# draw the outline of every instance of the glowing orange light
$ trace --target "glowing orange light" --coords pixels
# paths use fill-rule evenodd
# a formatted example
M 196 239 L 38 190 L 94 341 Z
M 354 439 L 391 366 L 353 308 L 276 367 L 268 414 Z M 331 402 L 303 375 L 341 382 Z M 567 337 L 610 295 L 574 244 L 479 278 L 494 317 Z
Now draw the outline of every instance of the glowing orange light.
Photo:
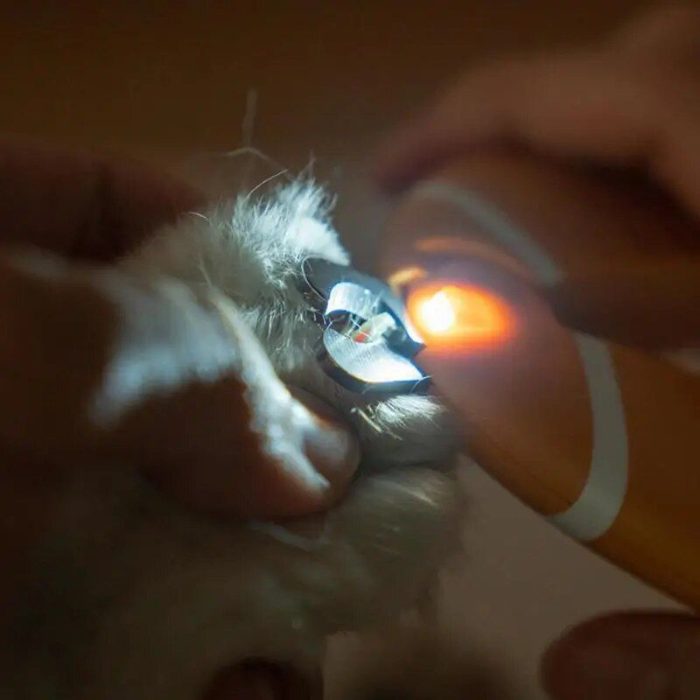
M 508 339 L 514 333 L 515 321 L 512 311 L 502 299 L 492 293 L 475 286 L 458 284 L 434 284 L 420 287 L 410 293 L 407 300 L 408 314 L 429 347 L 436 349 L 445 348 L 464 348 L 497 343 Z

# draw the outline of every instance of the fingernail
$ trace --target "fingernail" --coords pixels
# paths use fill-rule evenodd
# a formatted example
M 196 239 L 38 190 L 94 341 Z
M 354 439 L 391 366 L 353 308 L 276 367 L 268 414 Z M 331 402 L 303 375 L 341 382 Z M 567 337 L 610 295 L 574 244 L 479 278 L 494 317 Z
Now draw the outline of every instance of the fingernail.
M 356 470 L 360 459 L 360 451 L 357 439 L 350 429 L 342 420 L 341 416 L 327 404 L 309 393 L 296 388 L 291 388 L 293 395 L 305 406 L 311 416 L 304 438 L 304 449 L 307 456 L 317 470 L 331 482 L 332 486 L 342 486 L 349 481 Z
M 316 468 L 327 478 L 333 481 L 340 476 L 350 476 L 357 468 L 360 456 L 359 446 L 356 438 L 349 429 L 339 424 L 329 422 L 322 418 L 318 418 L 314 428 L 309 431 L 305 437 L 305 450 L 309 458 Z

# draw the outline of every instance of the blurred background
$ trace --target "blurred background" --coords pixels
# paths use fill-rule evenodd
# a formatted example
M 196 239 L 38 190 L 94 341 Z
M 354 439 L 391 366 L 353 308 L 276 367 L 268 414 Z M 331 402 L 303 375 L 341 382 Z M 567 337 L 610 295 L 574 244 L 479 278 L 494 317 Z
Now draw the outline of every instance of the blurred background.
M 255 146 L 276 162 L 258 165 L 261 178 L 283 169 L 298 170 L 313 161 L 315 174 L 338 195 L 337 226 L 360 265 L 369 265 L 386 206 L 372 190 L 366 174 L 372 151 L 384 133 L 426 100 L 441 85 L 475 62 L 502 52 L 544 49 L 594 39 L 651 3 L 628 0 L 588 0 L 582 3 L 557 0 L 326 0 L 191 1 L 45 2 L 0 3 L 0 133 L 29 136 L 56 143 L 123 153 L 193 172 L 215 168 L 224 187 L 236 188 L 238 163 L 220 155 L 246 144 Z M 571 623 L 610 608 L 667 605 L 663 598 L 564 538 L 528 511 L 476 469 L 469 470 L 464 482 L 472 502 L 466 538 L 468 562 L 446 580 L 442 633 L 455 647 L 496 659 L 521 700 L 540 700 L 536 676 L 537 660 L 545 645 Z

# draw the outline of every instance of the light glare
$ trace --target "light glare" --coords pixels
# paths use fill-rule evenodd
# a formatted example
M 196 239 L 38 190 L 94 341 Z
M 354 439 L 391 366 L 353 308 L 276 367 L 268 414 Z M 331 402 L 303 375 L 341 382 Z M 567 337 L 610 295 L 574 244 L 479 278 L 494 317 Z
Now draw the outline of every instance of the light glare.
M 422 302 L 418 310 L 421 322 L 432 334 L 439 333 L 443 333 L 449 330 L 456 322 L 456 316 L 455 311 L 446 292 L 442 290 Z
M 457 284 L 451 283 L 420 286 L 409 293 L 407 301 L 408 314 L 428 346 L 434 349 L 463 349 L 502 342 L 512 336 L 515 326 L 515 319 L 511 308 L 498 296 L 491 292 L 473 285 Z

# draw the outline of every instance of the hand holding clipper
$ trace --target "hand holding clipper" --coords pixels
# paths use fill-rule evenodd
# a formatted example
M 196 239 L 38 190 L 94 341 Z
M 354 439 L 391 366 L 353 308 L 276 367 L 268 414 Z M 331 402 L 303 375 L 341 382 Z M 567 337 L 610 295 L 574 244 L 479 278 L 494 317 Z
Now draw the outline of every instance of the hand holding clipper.
M 578 540 L 696 609 L 700 607 L 700 380 L 695 364 L 700 343 L 700 65 L 697 52 L 700 14 L 691 8 L 654 13 L 596 49 L 527 60 L 502 60 L 469 74 L 434 107 L 391 140 L 380 159 L 379 179 L 386 190 L 402 195 L 389 222 L 383 272 L 404 290 L 410 316 L 427 343 L 419 361 L 462 418 L 469 452 L 506 487 Z M 700 658 L 700 624 L 690 616 L 621 615 L 587 624 L 559 642 L 545 662 L 545 683 L 557 698 L 698 697 L 700 688 L 695 659 Z

